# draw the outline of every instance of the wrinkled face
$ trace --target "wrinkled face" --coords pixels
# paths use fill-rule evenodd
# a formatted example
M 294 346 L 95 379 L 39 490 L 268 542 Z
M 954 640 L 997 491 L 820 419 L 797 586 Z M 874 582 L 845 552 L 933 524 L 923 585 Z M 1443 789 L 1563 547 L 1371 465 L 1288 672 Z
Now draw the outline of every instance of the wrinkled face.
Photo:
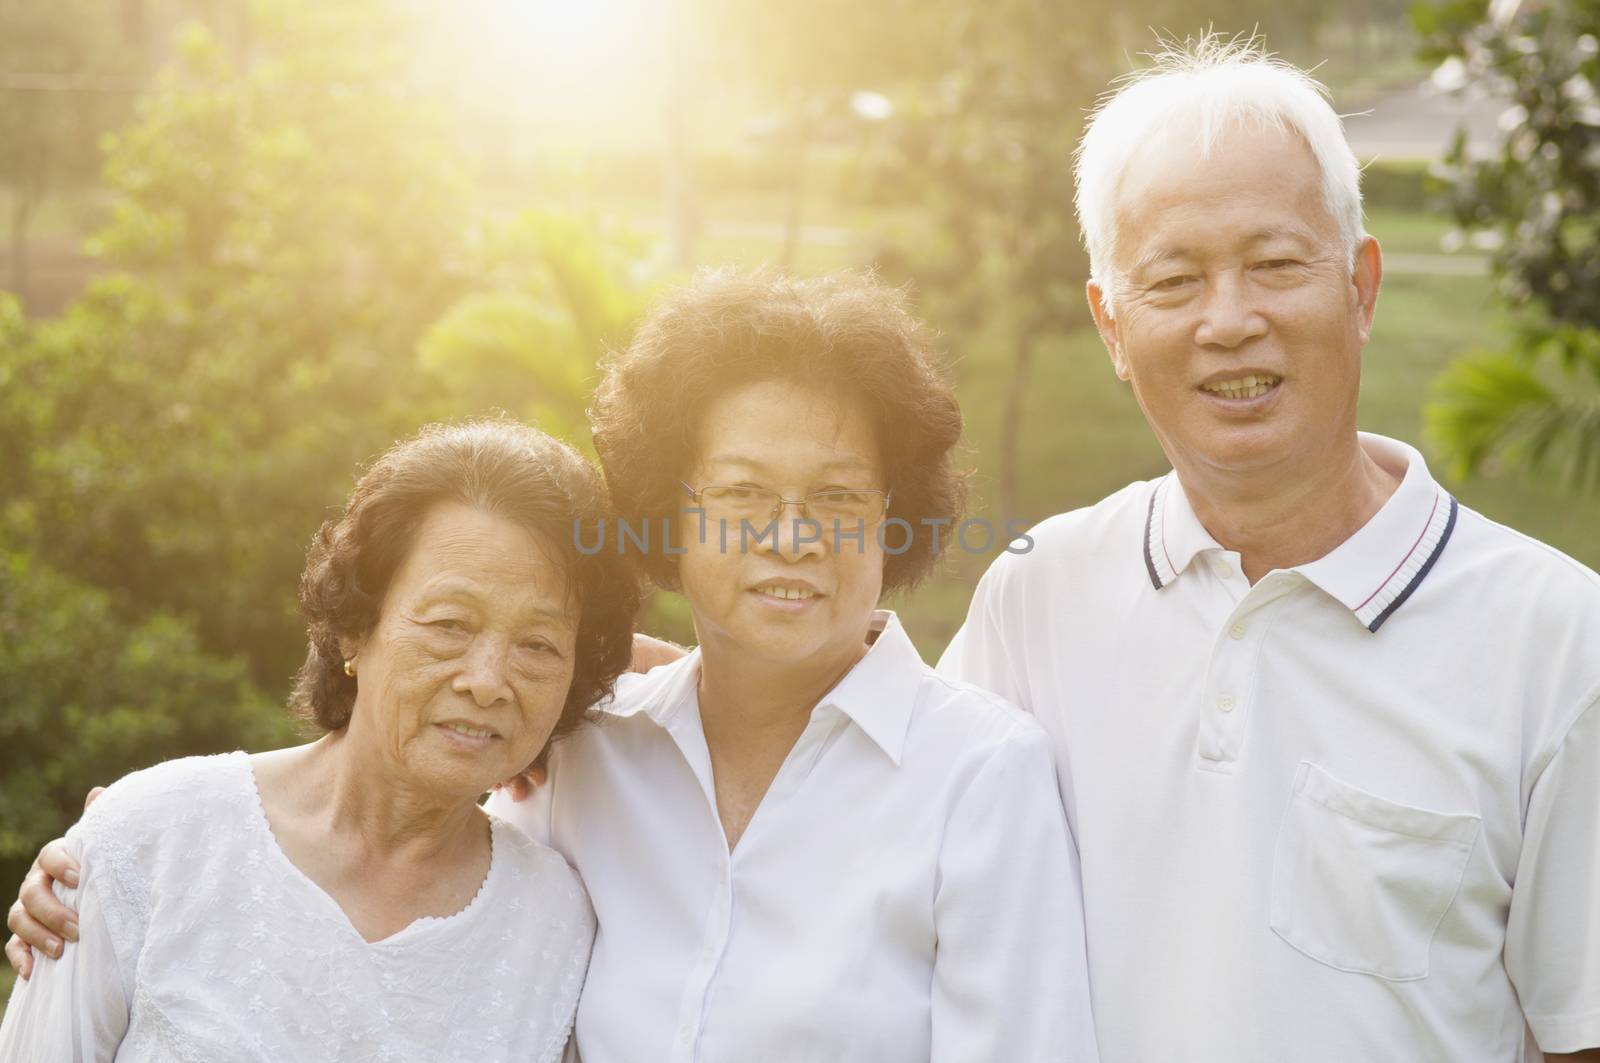
M 568 598 L 564 573 L 538 540 L 507 519 L 457 503 L 446 503 L 431 509 L 419 527 L 414 545 L 392 579 L 376 627 L 357 650 L 357 697 L 348 736 L 369 743 L 412 783 L 436 791 L 470 798 L 526 768 L 543 748 L 561 713 L 573 675 L 578 609 Z
M 1119 376 L 1128 382 L 1170 460 L 1184 474 L 1295 476 L 1355 439 L 1361 349 L 1368 339 L 1381 268 L 1375 240 L 1363 241 L 1353 269 L 1322 195 L 1320 170 L 1308 146 L 1295 134 L 1268 128 L 1236 131 L 1221 137 L 1208 157 L 1184 134 L 1157 138 L 1137 153 L 1126 170 L 1118 202 L 1114 318 L 1105 312 L 1105 293 L 1091 283 L 1089 300 Z
M 708 510 L 703 544 L 698 517 L 685 514 L 675 535 L 687 552 L 679 558 L 681 584 L 692 609 L 697 635 L 707 654 L 740 655 L 744 660 L 791 664 L 812 659 L 824 666 L 858 656 L 882 589 L 884 554 L 877 540 L 878 520 L 867 521 L 860 539 L 832 536 L 832 528 L 797 526 L 797 507 L 788 506 L 770 536 L 742 535 L 739 524 L 729 524 L 725 550 L 715 514 Z M 710 485 L 745 485 L 769 488 L 792 500 L 825 489 L 886 490 L 873 426 L 859 404 L 788 382 L 766 381 L 730 389 L 708 407 L 700 429 L 698 455 L 685 481 L 698 488 Z

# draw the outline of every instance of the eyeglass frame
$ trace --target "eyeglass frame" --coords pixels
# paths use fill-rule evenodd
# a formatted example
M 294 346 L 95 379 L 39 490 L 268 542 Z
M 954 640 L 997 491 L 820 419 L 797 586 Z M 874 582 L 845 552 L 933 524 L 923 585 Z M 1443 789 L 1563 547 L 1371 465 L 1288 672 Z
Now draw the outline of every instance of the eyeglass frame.
M 705 508 L 701 496 L 704 491 L 717 488 L 732 488 L 739 487 L 763 491 L 774 495 L 777 500 L 768 520 L 779 520 L 785 506 L 792 505 L 797 506 L 802 520 L 814 520 L 809 513 L 809 500 L 816 494 L 845 493 L 878 494 L 882 496 L 882 510 L 876 520 L 887 516 L 892 499 L 893 490 L 838 488 L 809 492 L 798 499 L 785 498 L 779 491 L 757 485 L 723 484 L 705 485 L 698 490 L 680 479 L 680 484 L 698 507 Z

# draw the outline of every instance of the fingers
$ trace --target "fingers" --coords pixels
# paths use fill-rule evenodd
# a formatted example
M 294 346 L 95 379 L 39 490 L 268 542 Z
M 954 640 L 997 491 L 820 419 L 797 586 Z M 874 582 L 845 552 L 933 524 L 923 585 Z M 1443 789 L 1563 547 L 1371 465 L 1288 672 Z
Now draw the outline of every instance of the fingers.
M 17 936 L 13 935 L 8 940 L 4 949 L 7 962 L 15 969 L 22 980 L 26 980 L 30 977 L 32 968 L 32 960 L 31 949 Z
M 8 910 L 7 925 L 15 936 L 12 940 L 18 944 L 15 950 L 9 941 L 6 948 L 7 958 L 20 973 L 25 965 L 31 969 L 31 957 L 25 956 L 29 947 L 35 947 L 54 958 L 59 958 L 63 947 L 62 941 L 31 917 L 19 900 Z
M 96 786 L 89 790 L 84 803 L 84 810 L 87 811 L 90 806 L 104 791 L 106 788 L 102 786 Z
M 643 673 L 659 665 L 669 663 L 686 655 L 688 651 L 672 643 L 636 632 L 633 638 L 631 659 L 629 666 L 630 671 Z
M 14 906 L 8 920 L 9 928 L 29 944 L 53 956 L 60 956 L 61 940 L 77 941 L 78 931 L 75 911 L 58 900 L 51 889 L 52 878 L 38 866 L 27 874 L 19 892 L 19 903 Z
M 79 877 L 79 869 L 76 862 L 71 856 L 64 839 L 55 839 L 48 843 L 41 851 L 36 861 L 36 869 L 41 870 L 48 880 L 64 882 L 68 887 L 77 888 Z M 51 882 L 47 880 L 44 885 L 48 891 Z

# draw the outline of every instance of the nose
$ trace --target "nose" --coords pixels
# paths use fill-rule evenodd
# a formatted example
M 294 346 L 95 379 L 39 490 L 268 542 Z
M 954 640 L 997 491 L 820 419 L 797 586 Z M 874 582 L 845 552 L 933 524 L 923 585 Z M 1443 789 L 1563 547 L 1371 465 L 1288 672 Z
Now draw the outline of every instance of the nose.
M 1203 346 L 1234 349 L 1265 333 L 1267 326 L 1266 320 L 1254 304 L 1253 297 L 1241 270 L 1220 270 L 1208 286 L 1201 305 L 1201 317 L 1196 330 L 1196 341 Z
M 807 556 L 822 556 L 826 551 L 825 539 L 828 530 L 819 522 L 806 513 L 804 501 L 785 500 L 779 502 L 775 515 L 767 528 L 759 530 L 768 534 L 751 537 L 751 545 L 754 551 L 774 553 L 790 563 Z M 791 505 L 795 516 L 788 516 Z
M 487 708 L 512 698 L 512 691 L 506 675 L 509 662 L 509 644 L 502 640 L 480 636 L 475 638 L 461 660 L 461 667 L 452 682 L 452 690 L 459 694 L 469 694 L 480 708 Z

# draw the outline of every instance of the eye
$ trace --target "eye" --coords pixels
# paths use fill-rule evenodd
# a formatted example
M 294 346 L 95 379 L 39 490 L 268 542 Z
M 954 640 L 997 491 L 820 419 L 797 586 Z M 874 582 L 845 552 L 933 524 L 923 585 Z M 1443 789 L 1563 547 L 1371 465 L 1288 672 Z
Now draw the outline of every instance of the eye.
M 1273 270 L 1279 270 L 1299 265 L 1300 264 L 1297 260 L 1289 259 L 1273 259 L 1257 263 L 1258 268 Z
M 534 637 L 525 640 L 519 645 L 523 649 L 538 654 L 558 657 L 562 656 L 561 650 L 548 640 L 541 637 Z
M 456 632 L 465 632 L 467 627 L 464 621 L 452 618 L 446 618 L 428 622 L 427 626 L 447 631 Z
M 738 503 L 750 502 L 761 498 L 767 494 L 766 490 L 758 485 L 746 483 L 728 485 L 722 485 L 705 488 L 704 493 L 706 497 L 727 502 Z
M 1150 286 L 1153 291 L 1169 291 L 1174 290 L 1194 279 L 1192 275 L 1174 275 L 1159 280 Z

